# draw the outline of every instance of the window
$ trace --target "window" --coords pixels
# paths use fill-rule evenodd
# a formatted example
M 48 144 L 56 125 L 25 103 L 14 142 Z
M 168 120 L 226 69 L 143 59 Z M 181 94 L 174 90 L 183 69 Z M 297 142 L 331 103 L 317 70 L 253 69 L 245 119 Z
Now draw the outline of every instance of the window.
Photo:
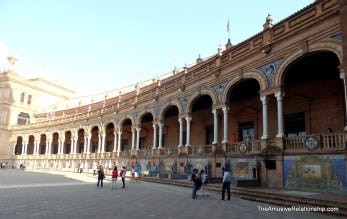
M 24 93 L 21 93 L 21 97 L 20 102 L 23 103 L 24 103 L 25 95 Z
M 27 100 L 27 104 L 31 104 L 31 101 L 32 97 L 33 96 L 29 95 Z
M 19 125 L 23 125 L 31 123 L 30 122 L 30 117 L 28 113 L 21 112 L 18 116 L 17 120 L 17 124 Z
M 247 122 L 243 123 L 240 123 L 239 126 L 239 137 L 240 141 L 250 140 L 250 141 L 254 139 L 254 129 L 253 122 Z
M 305 129 L 305 113 L 303 112 L 299 112 L 301 113 L 297 113 L 285 115 L 284 119 L 285 125 L 285 133 L 288 137 L 295 136 L 302 136 L 306 134 Z

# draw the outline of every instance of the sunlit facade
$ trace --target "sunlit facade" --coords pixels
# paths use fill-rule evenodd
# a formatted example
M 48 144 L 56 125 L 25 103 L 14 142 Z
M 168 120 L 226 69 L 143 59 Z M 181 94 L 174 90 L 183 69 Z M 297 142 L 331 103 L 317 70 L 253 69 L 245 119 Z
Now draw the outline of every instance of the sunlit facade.
M 26 115 L 16 112 L 17 119 L 25 123 L 13 123 L 2 127 L 6 136 L 2 135 L 1 150 L 9 153 L 1 157 L 16 166 L 24 162 L 28 168 L 73 171 L 82 163 L 88 172 L 98 163 L 104 163 L 106 167 L 139 165 L 144 173 L 155 173 L 163 177 L 173 177 L 191 172 L 192 168 L 205 169 L 211 178 L 220 177 L 224 166 L 231 168 L 235 186 L 257 185 L 262 187 L 328 191 L 347 191 L 346 132 L 346 104 L 347 40 L 342 37 L 347 36 L 346 21 L 346 3 L 335 0 L 323 0 L 315 2 L 274 25 L 271 16 L 266 17 L 263 31 L 236 45 L 227 42 L 225 48 L 219 48 L 217 52 L 206 59 L 198 58 L 195 63 L 152 80 L 100 95 L 81 98 L 71 98 L 54 104 L 45 110 L 29 112 L 30 122 L 25 121 Z M 7 106 L 21 101 L 21 93 L 11 94 L 14 101 Z

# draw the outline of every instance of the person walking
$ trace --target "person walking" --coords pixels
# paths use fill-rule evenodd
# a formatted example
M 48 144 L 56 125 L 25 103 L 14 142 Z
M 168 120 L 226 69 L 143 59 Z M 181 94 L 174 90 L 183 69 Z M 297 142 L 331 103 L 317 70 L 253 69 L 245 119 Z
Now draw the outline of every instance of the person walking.
M 112 172 L 112 180 L 111 189 L 113 189 L 111 190 L 116 189 L 118 173 L 117 166 L 115 166 Z
M 221 200 L 224 200 L 225 198 L 225 191 L 227 191 L 227 197 L 229 201 L 230 199 L 230 189 L 231 179 L 231 175 L 228 169 L 226 167 L 225 169 L 222 182 L 223 183 L 222 192 L 222 196 Z
M 122 188 L 125 188 L 125 180 L 126 170 L 125 166 L 123 166 L 120 172 L 120 174 L 122 181 Z
M 131 182 L 134 183 L 135 181 L 135 168 L 136 167 L 132 166 L 131 173 L 131 178 L 129 182 L 130 184 Z
M 99 187 L 99 184 L 102 188 L 103 186 L 103 181 L 105 177 L 103 165 L 100 164 L 98 168 L 98 178 L 97 187 Z
M 196 199 L 196 194 L 198 189 L 197 184 L 198 179 L 199 181 L 198 169 L 193 169 L 193 172 L 191 177 L 192 185 L 192 199 Z

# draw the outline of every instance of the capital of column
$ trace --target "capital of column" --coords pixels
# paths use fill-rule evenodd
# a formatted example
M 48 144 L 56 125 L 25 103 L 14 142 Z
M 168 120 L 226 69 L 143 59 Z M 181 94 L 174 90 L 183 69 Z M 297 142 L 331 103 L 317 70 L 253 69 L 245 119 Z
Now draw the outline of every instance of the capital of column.
M 282 100 L 283 96 L 285 95 L 284 92 L 278 91 L 279 92 L 275 92 L 275 96 L 277 100 Z
M 222 109 L 223 113 L 227 113 L 230 109 L 231 108 L 227 106 L 223 106 Z
M 263 96 L 260 97 L 260 98 L 263 105 L 265 105 L 267 102 L 267 96 L 265 95 Z
M 217 113 L 217 109 L 213 109 L 212 112 L 215 116 Z
M 187 120 L 185 121 L 190 122 L 192 119 L 192 117 L 188 116 L 184 118 Z
M 137 133 L 138 132 L 141 131 L 141 128 L 136 128 Z

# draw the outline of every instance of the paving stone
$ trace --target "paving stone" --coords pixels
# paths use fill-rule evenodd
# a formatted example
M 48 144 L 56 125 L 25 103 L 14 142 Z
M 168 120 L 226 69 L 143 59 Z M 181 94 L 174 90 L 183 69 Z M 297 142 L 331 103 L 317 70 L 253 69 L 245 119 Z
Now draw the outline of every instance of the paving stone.
M 319 213 L 305 212 L 297 212 L 259 211 L 259 206 L 268 207 L 277 207 L 272 205 L 244 200 L 237 197 L 232 197 L 231 201 L 222 201 L 217 193 L 209 192 L 209 196 L 200 196 L 195 200 L 191 200 L 191 189 L 187 188 L 145 182 L 137 183 L 126 183 L 126 189 L 120 189 L 121 181 L 118 179 L 118 188 L 115 190 L 111 190 L 109 178 L 106 180 L 103 188 L 96 188 L 96 177 L 91 175 L 74 173 L 64 173 L 64 175 L 26 171 L 10 170 L 0 171 L 0 219 L 21 218 L 84 218 L 139 218 L 143 219 L 148 218 L 250 218 L 313 218 L 317 219 L 324 218 L 336 218 L 336 217 Z

